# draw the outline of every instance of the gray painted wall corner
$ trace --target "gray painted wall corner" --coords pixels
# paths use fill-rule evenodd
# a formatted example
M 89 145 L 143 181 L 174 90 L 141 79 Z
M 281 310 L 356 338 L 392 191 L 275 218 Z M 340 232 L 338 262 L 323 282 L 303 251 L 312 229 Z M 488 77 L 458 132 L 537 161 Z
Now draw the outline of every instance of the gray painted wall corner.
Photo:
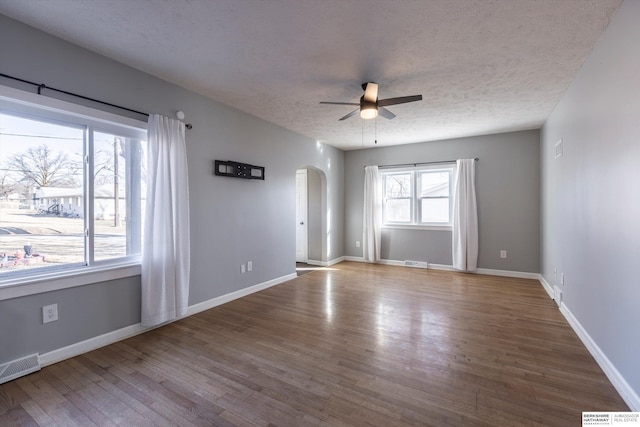
M 362 256 L 361 248 L 355 247 L 355 241 L 362 241 L 362 212 L 364 177 L 363 167 L 367 165 L 400 164 L 419 162 L 454 160 L 460 158 L 480 158 L 476 170 L 476 184 L 479 215 L 479 268 L 538 273 L 540 266 L 539 228 L 540 210 L 540 135 L 538 130 L 499 134 L 345 152 L 345 255 L 358 257 Z M 438 264 L 451 265 L 451 231 L 425 231 L 384 229 L 382 235 L 382 258 L 399 261 L 410 259 Z M 500 259 L 499 252 L 503 249 L 508 250 L 508 259 Z
M 640 311 L 637 303 L 640 299 L 637 265 L 640 255 L 640 195 L 637 187 L 640 180 L 640 134 L 638 125 L 640 114 L 640 57 L 637 53 L 637 42 L 640 38 L 640 1 L 625 1 L 543 127 L 541 148 L 542 170 L 542 275 L 549 283 L 563 288 L 565 307 L 581 326 L 600 356 L 599 363 L 604 364 L 619 382 L 612 381 L 629 404 L 635 404 L 634 410 L 640 410 L 640 365 L 637 358 L 640 353 Z M 555 158 L 555 145 L 561 138 L 564 150 L 562 157 Z M 560 282 L 561 274 L 565 277 L 564 286 Z

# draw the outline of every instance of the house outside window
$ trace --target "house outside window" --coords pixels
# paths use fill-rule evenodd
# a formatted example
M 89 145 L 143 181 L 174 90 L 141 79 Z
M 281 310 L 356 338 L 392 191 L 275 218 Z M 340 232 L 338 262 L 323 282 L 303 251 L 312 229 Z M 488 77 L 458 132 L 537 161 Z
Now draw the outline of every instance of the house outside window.
M 101 120 L 57 110 L 3 100 L 0 110 L 0 280 L 19 277 L 29 278 L 42 273 L 63 272 L 73 269 L 135 261 L 140 258 L 144 214 L 146 129 Z
M 381 171 L 383 215 L 383 226 L 390 228 L 403 228 L 450 229 L 452 225 L 452 208 L 453 184 L 455 173 L 455 164 L 450 165 L 431 165 L 407 169 L 395 169 Z

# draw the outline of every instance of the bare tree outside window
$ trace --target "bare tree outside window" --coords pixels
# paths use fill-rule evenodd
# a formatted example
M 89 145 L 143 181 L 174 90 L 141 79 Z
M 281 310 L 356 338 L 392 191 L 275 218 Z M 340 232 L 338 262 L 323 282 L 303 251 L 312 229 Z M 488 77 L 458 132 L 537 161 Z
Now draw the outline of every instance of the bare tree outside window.
M 411 199 L 412 195 L 412 173 L 397 173 L 393 174 L 384 174 L 384 204 L 385 208 L 383 214 L 384 219 L 390 222 L 405 223 L 411 221 L 411 215 L 412 203 Z
M 9 196 L 19 191 L 21 187 L 19 183 L 15 181 L 15 179 L 10 172 L 8 168 L 0 168 L 0 199 L 4 200 L 8 200 Z
M 411 174 L 395 174 L 393 175 L 387 175 L 386 182 L 386 198 L 396 198 L 411 197 Z
M 27 148 L 25 151 L 14 154 L 8 161 L 8 165 L 9 169 L 18 173 L 21 177 L 20 179 L 23 183 L 37 187 L 74 187 L 78 185 L 76 177 L 80 172 L 82 168 L 82 159 L 72 160 L 67 153 L 53 150 L 50 146 L 44 144 L 39 146 Z

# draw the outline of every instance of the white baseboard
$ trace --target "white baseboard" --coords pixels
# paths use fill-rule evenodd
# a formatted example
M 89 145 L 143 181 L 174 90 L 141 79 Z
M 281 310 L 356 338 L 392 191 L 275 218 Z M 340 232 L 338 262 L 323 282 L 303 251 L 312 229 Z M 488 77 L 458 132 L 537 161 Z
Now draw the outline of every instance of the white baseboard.
M 331 266 L 339 263 L 345 260 L 345 258 L 346 257 L 342 256 L 341 257 L 333 259 L 328 262 L 327 266 Z
M 640 411 L 640 397 L 627 382 L 613 364 L 590 336 L 584 328 L 563 301 L 560 306 L 560 310 L 566 319 L 603 371 L 614 387 L 632 411 Z
M 307 260 L 307 264 L 324 267 L 329 267 L 345 260 L 345 257 L 340 257 L 329 261 L 325 261 L 311 260 L 312 259 Z
M 251 294 L 285 282 L 296 278 L 298 276 L 294 273 L 287 275 L 236 291 L 202 302 L 189 307 L 186 316 L 190 316 L 226 303 Z
M 397 266 L 405 266 L 403 261 L 396 260 L 392 260 L 382 259 L 377 263 L 379 264 Z
M 473 274 L 490 275 L 506 277 L 521 278 L 534 279 L 536 280 L 540 278 L 539 273 L 523 272 L 491 269 L 479 268 L 475 271 L 467 273 Z M 459 272 L 450 265 L 428 263 L 428 269 Z M 377 262 L 378 264 L 398 266 L 405 266 L 404 261 L 383 259 Z M 367 262 L 361 257 L 346 256 L 342 258 L 346 261 L 361 262 Z
M 640 411 L 640 397 L 627 382 L 617 369 L 587 332 L 565 303 L 561 301 L 560 306 L 560 311 L 563 315 L 571 327 L 581 340 L 589 352 L 596 361 L 614 387 L 632 411 Z M 551 299 L 554 299 L 554 294 L 553 287 L 546 280 L 542 274 L 540 274 L 539 280 L 545 290 Z
M 519 278 L 539 280 L 539 273 L 524 272 L 514 271 L 501 270 L 491 269 L 479 268 L 473 273 L 477 274 L 490 275 L 506 277 Z
M 145 327 L 138 323 L 61 348 L 39 355 L 39 361 L 42 367 L 50 365 L 64 360 L 134 336 L 165 325 L 179 319 L 177 319 L 152 327 Z M 298 276 L 294 273 L 243 289 L 229 293 L 195 305 L 188 307 L 187 314 L 184 318 L 231 301 L 268 288 L 295 278 Z
M 138 323 L 98 336 L 58 349 L 39 355 L 39 360 L 42 367 L 50 365 L 88 352 L 107 345 L 129 338 L 147 331 L 153 329 L 144 327 Z
M 438 264 L 428 263 L 428 268 L 431 269 L 445 271 L 457 272 L 456 271 L 453 267 L 454 266 L 448 265 Z
M 538 279 L 545 290 L 551 299 L 554 299 L 554 293 L 553 288 L 546 280 L 542 274 L 540 274 Z

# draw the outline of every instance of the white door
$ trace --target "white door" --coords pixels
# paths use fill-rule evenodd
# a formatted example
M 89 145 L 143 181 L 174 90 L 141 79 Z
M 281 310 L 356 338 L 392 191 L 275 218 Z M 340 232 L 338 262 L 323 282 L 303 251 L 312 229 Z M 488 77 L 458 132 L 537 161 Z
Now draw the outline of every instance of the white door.
M 307 169 L 302 169 L 297 171 L 296 176 L 296 262 L 302 262 L 306 263 L 308 260 L 308 252 L 307 209 Z

